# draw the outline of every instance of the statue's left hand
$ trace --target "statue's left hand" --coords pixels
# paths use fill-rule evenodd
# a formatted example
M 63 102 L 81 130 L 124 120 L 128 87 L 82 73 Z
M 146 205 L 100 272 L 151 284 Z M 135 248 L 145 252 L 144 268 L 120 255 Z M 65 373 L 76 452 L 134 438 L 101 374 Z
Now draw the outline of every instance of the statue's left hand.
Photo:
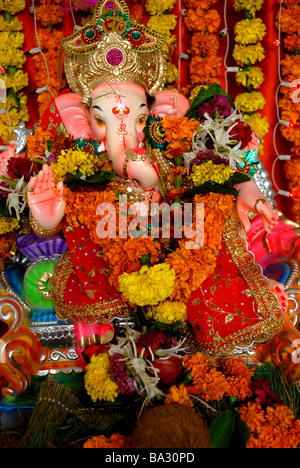
M 58 227 L 63 218 L 66 204 L 63 198 L 63 182 L 59 182 L 57 185 L 55 180 L 52 168 L 45 164 L 42 169 L 36 177 L 32 177 L 28 185 L 28 191 L 27 195 L 28 203 L 32 215 L 40 228 L 47 231 L 50 231 Z
M 246 232 L 250 231 L 251 225 L 251 216 L 261 214 L 263 226 L 266 231 L 271 231 L 279 223 L 279 217 L 278 213 L 262 193 L 254 181 L 253 180 L 237 185 L 236 188 L 239 192 L 237 200 L 237 214 Z

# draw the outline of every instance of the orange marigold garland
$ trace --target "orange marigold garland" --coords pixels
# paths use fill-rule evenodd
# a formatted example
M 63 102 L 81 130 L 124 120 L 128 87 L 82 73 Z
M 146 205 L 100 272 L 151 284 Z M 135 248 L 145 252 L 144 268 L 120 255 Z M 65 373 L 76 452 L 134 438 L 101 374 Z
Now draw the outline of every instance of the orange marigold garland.
M 64 36 L 63 32 L 53 28 L 64 21 L 64 13 L 62 5 L 62 0 L 39 0 L 39 5 L 35 7 L 35 11 L 37 23 L 37 32 L 38 38 L 36 38 L 37 45 L 40 45 L 44 55 L 40 54 L 35 54 L 33 58 L 36 70 L 35 81 L 38 88 L 48 87 L 49 91 L 45 91 L 38 95 L 39 114 L 42 115 L 56 94 L 66 86 L 66 81 L 63 75 L 61 83 L 59 79 L 59 57 L 62 46 L 61 43 Z M 46 68 L 45 61 L 48 63 Z M 49 83 L 48 80 L 48 73 L 49 75 Z
M 219 0 L 185 0 L 185 5 L 188 12 L 184 18 L 185 25 L 189 31 L 193 34 L 187 51 L 191 58 L 189 67 L 190 75 L 190 83 L 184 91 L 189 94 L 192 89 L 202 85 L 210 85 L 214 83 L 220 83 L 219 78 L 221 71 L 222 58 L 217 56 L 217 53 L 220 45 L 217 33 L 221 24 L 221 18 L 217 10 L 213 7 Z
M 290 144 L 291 161 L 287 161 L 284 167 L 284 171 L 287 178 L 293 201 L 292 210 L 292 214 L 296 222 L 300 223 L 300 180 L 299 176 L 300 166 L 299 160 L 300 152 L 300 108 L 299 89 L 292 88 L 280 87 L 280 94 L 279 107 L 281 115 L 281 119 L 288 122 L 292 122 L 292 126 L 280 126 L 280 130 L 282 135 Z M 283 43 L 284 54 L 281 63 L 281 70 L 282 80 L 291 83 L 295 82 L 297 87 L 300 74 L 300 44 L 299 40 L 300 30 L 299 22 L 300 14 L 300 6 L 296 0 L 282 3 L 281 8 L 280 28 L 283 38 L 282 45 Z M 277 26 L 279 26 L 279 15 L 278 13 Z

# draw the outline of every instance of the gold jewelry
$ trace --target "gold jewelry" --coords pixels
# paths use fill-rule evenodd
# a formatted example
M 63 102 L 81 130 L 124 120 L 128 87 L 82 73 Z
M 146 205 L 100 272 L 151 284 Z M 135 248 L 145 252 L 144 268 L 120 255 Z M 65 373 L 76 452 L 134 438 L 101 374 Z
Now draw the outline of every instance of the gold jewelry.
M 140 86 L 151 95 L 163 89 L 166 77 L 167 63 L 165 53 L 162 47 L 164 41 L 163 37 L 129 17 L 129 9 L 124 0 L 116 0 L 112 2 L 105 0 L 99 0 L 94 10 L 94 24 L 89 24 L 62 41 L 63 47 L 66 51 L 65 60 L 65 72 L 69 86 L 75 92 L 82 96 L 82 102 L 85 106 L 89 105 L 91 93 L 100 84 L 110 82 L 130 82 Z
M 248 213 L 248 217 L 251 222 L 255 217 L 256 215 L 253 211 L 249 211 Z
M 257 200 L 256 201 L 254 207 L 254 209 L 258 212 L 259 212 L 258 207 L 258 206 L 260 203 L 265 204 L 266 204 L 266 200 L 264 199 L 259 199 Z
M 59 233 L 62 230 L 63 226 L 63 222 L 59 222 L 61 223 L 55 228 L 51 230 L 44 230 L 38 225 L 36 221 L 32 215 L 30 215 L 30 225 L 32 229 L 32 230 L 36 235 L 49 238 L 49 237 L 53 237 Z
M 150 164 L 154 164 L 154 160 L 152 156 L 147 153 L 143 154 L 141 154 L 135 153 L 135 151 L 130 149 L 130 150 L 125 150 L 126 158 L 124 162 L 123 169 L 124 178 L 129 179 L 128 173 L 127 172 L 127 168 L 130 161 L 143 161 L 147 160 Z

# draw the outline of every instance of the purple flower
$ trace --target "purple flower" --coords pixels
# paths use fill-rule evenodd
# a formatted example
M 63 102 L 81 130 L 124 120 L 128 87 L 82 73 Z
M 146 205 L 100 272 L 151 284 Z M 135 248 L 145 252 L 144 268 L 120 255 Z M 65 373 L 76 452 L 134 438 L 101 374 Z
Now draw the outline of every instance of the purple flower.
M 129 396 L 135 393 L 134 379 L 128 375 L 128 370 L 121 354 L 116 353 L 109 357 L 110 367 L 110 375 L 114 378 L 117 385 L 118 385 L 120 394 L 127 396 Z
M 52 153 L 47 157 L 47 160 L 48 164 L 56 163 L 58 158 L 58 154 Z
M 213 97 L 213 98 L 210 104 L 208 103 L 204 103 L 197 108 L 197 112 L 200 119 L 205 120 L 205 118 L 204 114 L 207 113 L 212 118 L 214 118 L 216 113 L 217 113 L 222 117 L 227 117 L 231 115 L 231 104 L 229 100 L 226 96 L 220 95 L 219 96 Z
M 229 160 L 220 156 L 212 151 L 202 152 L 201 150 L 197 155 L 195 159 L 193 160 L 193 164 L 200 164 L 204 162 L 205 161 L 211 160 L 216 164 L 222 164 L 229 165 Z

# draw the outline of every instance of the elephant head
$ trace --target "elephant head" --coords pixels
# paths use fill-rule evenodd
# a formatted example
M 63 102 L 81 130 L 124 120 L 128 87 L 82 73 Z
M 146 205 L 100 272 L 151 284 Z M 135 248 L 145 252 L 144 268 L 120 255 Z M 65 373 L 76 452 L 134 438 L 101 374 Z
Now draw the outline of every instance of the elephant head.
M 145 137 L 144 130 L 147 118 L 149 114 L 161 116 L 170 115 L 184 115 L 190 106 L 186 98 L 176 91 L 167 90 L 159 92 L 153 99 L 147 95 L 142 87 L 132 83 L 102 83 L 91 93 L 89 106 L 86 108 L 81 102 L 81 97 L 74 93 L 64 94 L 56 99 L 56 104 L 69 135 L 75 139 L 80 138 L 89 138 L 96 139 L 106 151 L 115 171 L 118 176 L 136 181 L 143 191 L 151 190 L 156 187 L 159 175 L 158 169 L 148 156 L 144 147 Z M 129 149 L 143 157 L 126 160 Z

